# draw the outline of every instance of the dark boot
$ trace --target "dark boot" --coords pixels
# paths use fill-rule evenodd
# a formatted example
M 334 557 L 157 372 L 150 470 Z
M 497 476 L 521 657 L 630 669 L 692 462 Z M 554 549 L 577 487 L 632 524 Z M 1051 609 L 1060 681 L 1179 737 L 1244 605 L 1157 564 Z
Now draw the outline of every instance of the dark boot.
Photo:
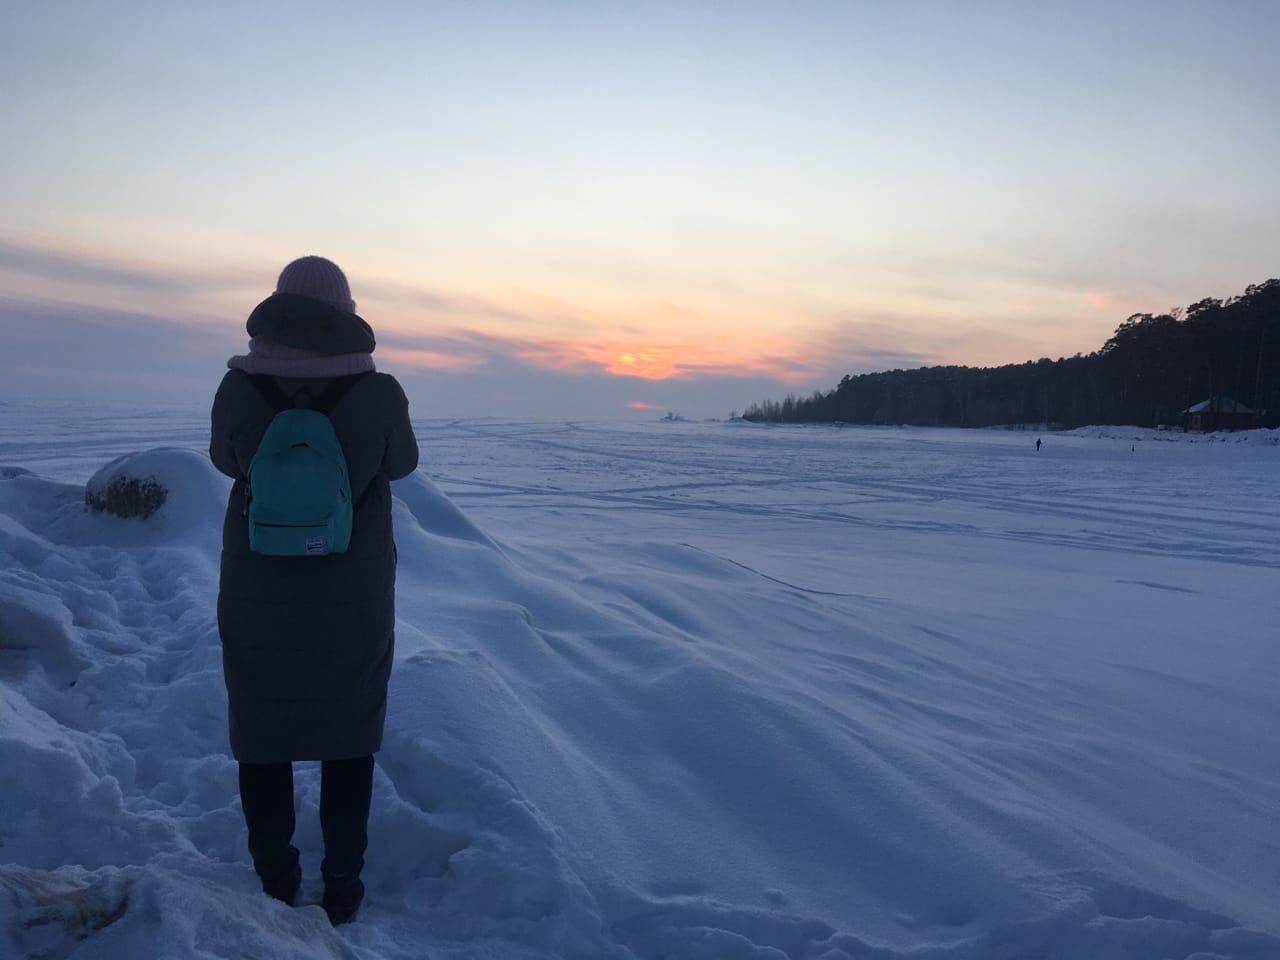
M 296 906 L 302 878 L 302 872 L 299 864 L 296 860 L 298 853 L 294 848 L 295 862 L 292 869 L 273 876 L 266 877 L 260 876 L 265 893 L 291 907 Z
M 363 900 L 365 889 L 362 881 L 358 877 L 353 879 L 326 878 L 322 905 L 332 925 L 337 926 L 354 920 Z

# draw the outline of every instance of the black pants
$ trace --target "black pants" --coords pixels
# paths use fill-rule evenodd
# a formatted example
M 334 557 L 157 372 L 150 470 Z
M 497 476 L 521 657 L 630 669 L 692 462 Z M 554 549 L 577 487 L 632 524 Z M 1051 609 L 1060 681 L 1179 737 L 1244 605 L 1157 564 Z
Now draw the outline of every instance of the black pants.
M 358 877 L 364 864 L 373 779 L 374 757 L 367 757 L 322 762 L 320 819 L 324 845 L 324 856 L 321 871 L 326 883 L 341 883 Z M 295 827 L 292 763 L 239 764 L 239 781 L 242 804 L 248 830 L 249 848 L 257 874 L 266 883 L 291 874 L 298 861 L 298 852 L 291 842 Z

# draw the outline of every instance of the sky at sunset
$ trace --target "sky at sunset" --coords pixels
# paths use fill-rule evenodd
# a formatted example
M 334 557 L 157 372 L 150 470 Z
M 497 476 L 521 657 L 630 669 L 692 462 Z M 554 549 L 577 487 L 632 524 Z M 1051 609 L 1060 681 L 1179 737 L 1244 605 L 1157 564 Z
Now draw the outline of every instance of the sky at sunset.
M 107 3 L 47 1 L 6 4 L 0 39 L 0 344 L 5 359 L 0 398 L 100 396 L 207 403 L 230 354 L 245 351 L 244 319 L 290 259 L 314 252 L 345 268 L 360 312 L 378 332 L 378 367 L 402 378 L 416 416 L 510 415 L 567 417 L 722 416 L 760 400 L 833 387 L 845 373 L 945 363 L 988 365 L 1095 351 L 1126 316 L 1228 295 L 1280 274 L 1280 2 L 909 2 Z

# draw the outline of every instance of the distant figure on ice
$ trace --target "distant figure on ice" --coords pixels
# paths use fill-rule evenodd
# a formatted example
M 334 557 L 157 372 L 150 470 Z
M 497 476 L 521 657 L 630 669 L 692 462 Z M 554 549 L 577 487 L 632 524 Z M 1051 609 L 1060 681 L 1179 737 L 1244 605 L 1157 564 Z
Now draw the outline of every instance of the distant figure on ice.
M 1038 437 L 1035 443 L 1035 448 L 1038 453 L 1041 449 L 1042 441 Z
M 418 451 L 403 390 L 393 376 L 373 372 L 374 331 L 356 313 L 346 277 L 335 263 L 312 255 L 286 265 L 272 294 L 248 316 L 249 353 L 231 358 L 212 406 L 210 456 L 218 469 L 234 479 L 225 516 L 217 613 L 229 707 L 230 745 L 239 766 L 239 785 L 253 864 L 267 894 L 293 906 L 301 883 L 299 852 L 291 843 L 295 827 L 292 761 L 321 761 L 320 819 L 324 845 L 322 905 L 334 925 L 353 920 L 365 894 L 362 880 L 376 751 L 381 744 L 393 654 L 396 553 L 392 535 L 390 483 L 417 468 Z M 334 481 L 320 486 L 346 513 L 322 531 L 308 526 L 295 545 L 282 539 L 290 522 L 271 522 L 272 511 L 285 514 L 291 492 L 310 485 L 321 472 L 321 462 Z M 272 439 L 289 430 L 315 430 L 314 443 L 263 441 L 269 429 Z M 289 474 L 285 462 L 306 465 Z

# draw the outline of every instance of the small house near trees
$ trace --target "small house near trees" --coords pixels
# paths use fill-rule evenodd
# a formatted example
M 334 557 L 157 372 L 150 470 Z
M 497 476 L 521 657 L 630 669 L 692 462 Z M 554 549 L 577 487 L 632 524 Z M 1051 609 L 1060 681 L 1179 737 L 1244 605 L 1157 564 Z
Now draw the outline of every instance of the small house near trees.
M 1185 430 L 1196 432 L 1212 432 L 1222 430 L 1235 430 L 1248 429 L 1258 425 L 1259 415 L 1252 409 L 1228 397 L 1213 397 L 1200 402 L 1183 411 Z

